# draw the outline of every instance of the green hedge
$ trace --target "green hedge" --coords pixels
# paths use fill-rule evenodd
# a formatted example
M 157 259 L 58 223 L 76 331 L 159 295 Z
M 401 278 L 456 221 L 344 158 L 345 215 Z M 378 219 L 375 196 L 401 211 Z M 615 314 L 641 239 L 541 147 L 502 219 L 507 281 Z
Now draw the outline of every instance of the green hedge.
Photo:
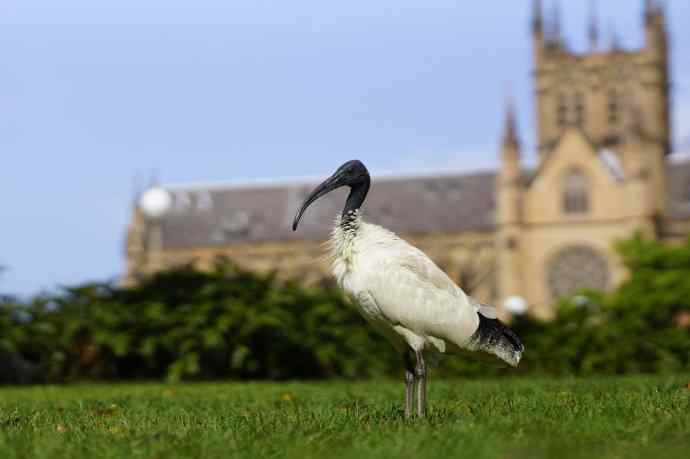
M 214 378 L 227 377 L 261 379 L 320 378 L 335 376 L 356 377 L 380 374 L 390 367 L 388 346 L 379 336 L 372 336 L 367 326 L 336 290 L 330 289 L 305 289 L 293 283 L 282 284 L 272 276 L 258 276 L 221 262 L 213 272 L 200 272 L 188 267 L 177 269 L 154 276 L 135 288 L 117 288 L 107 284 L 90 284 L 68 289 L 56 296 L 37 298 L 27 305 L 5 298 L 0 309 L 0 350 L 20 355 L 34 366 L 39 379 L 57 381 L 80 379 L 188 378 Z
M 593 374 L 598 373 L 610 374 L 688 371 L 690 367 L 690 239 L 679 245 L 669 245 L 636 237 L 618 244 L 617 249 L 630 274 L 627 280 L 615 291 L 606 295 L 595 292 L 587 292 L 559 304 L 557 319 L 552 323 L 524 331 L 525 338 L 532 345 L 533 353 L 529 359 L 530 367 L 553 373 Z
M 239 269 L 221 261 L 212 272 L 198 272 L 188 266 L 153 276 L 134 288 L 121 288 L 105 283 L 86 284 L 26 301 L 0 296 L 0 382 L 57 382 L 74 380 L 243 378 L 250 379 L 298 379 L 338 377 L 354 378 L 401 374 L 400 359 L 386 341 L 372 330 L 334 287 L 325 286 L 307 289 L 295 283 L 281 283 L 272 276 L 257 275 Z M 442 373 L 469 376 L 505 374 L 581 374 L 681 371 L 690 369 L 690 331 L 682 326 L 684 314 L 690 317 L 690 240 L 683 245 L 669 246 L 637 237 L 617 247 L 632 276 L 616 291 L 607 295 L 590 291 L 559 303 L 555 321 L 543 323 L 522 316 L 512 323 L 526 344 L 525 358 L 516 371 L 457 358 L 445 358 L 438 371 Z

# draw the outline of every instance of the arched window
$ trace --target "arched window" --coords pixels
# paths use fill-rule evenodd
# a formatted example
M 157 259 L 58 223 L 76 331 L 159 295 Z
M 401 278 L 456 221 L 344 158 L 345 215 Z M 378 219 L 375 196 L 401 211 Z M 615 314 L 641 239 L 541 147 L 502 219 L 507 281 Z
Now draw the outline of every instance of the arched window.
M 588 212 L 589 208 L 588 182 L 587 177 L 580 169 L 570 169 L 565 175 L 563 181 L 563 190 L 562 194 L 563 200 L 563 211 L 567 214 L 580 214 Z
M 603 254 L 593 248 L 586 246 L 575 245 L 563 249 L 553 256 L 548 264 L 548 276 L 547 280 L 551 296 L 554 300 L 572 295 L 583 289 L 605 290 L 609 286 L 610 280 L 610 274 L 607 260 Z
M 576 125 L 581 126 L 585 123 L 585 103 L 583 94 L 581 92 L 577 92 L 575 95 Z
M 557 124 L 559 128 L 565 127 L 567 123 L 567 103 L 566 98 L 563 94 L 559 94 L 557 99 L 556 116 Z
M 613 89 L 609 92 L 608 99 L 608 118 L 609 124 L 614 125 L 618 124 L 619 118 L 619 100 L 618 93 Z

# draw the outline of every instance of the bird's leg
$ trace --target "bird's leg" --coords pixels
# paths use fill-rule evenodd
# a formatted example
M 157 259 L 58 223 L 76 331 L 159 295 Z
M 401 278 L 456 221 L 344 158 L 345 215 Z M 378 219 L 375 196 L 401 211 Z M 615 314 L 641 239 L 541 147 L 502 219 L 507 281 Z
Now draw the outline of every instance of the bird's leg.
M 422 349 L 415 351 L 416 357 L 415 376 L 417 380 L 417 415 L 420 417 L 426 417 L 426 377 L 427 371 Z
M 414 399 L 415 370 L 415 366 L 412 359 L 412 354 L 407 350 L 403 356 L 405 369 L 405 418 L 409 418 L 413 415 Z

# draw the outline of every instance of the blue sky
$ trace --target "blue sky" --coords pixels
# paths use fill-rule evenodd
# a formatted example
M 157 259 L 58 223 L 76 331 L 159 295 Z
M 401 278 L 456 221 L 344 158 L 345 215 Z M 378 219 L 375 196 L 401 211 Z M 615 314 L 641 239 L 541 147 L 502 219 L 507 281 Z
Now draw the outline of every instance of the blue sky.
M 195 181 L 327 174 L 344 159 L 363 159 L 373 171 L 411 171 L 430 168 L 475 169 L 495 166 L 506 81 L 511 82 L 519 107 L 521 133 L 529 151 L 533 143 L 530 68 L 529 1 L 351 0 L 346 2 L 233 0 L 161 1 L 5 0 L 0 17 L 0 53 L 4 63 L 0 76 L 0 264 L 8 269 L 0 276 L 0 291 L 24 295 L 86 280 L 113 278 L 123 271 L 123 239 L 136 177 L 147 182 L 153 173 L 163 182 Z M 674 113 L 677 142 L 690 149 L 690 1 L 668 0 L 673 43 Z M 600 0 L 599 10 L 605 37 L 613 24 L 627 47 L 641 44 L 641 0 Z M 584 47 L 588 1 L 563 2 L 565 33 L 576 48 Z

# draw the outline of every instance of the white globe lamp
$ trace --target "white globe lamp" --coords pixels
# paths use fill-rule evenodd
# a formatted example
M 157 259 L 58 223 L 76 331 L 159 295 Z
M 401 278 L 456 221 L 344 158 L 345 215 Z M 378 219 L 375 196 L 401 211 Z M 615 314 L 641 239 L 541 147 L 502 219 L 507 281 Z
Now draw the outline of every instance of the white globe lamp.
M 160 187 L 156 186 L 145 191 L 140 198 L 139 203 L 140 208 L 145 216 L 152 219 L 159 219 L 165 215 L 170 209 L 172 205 L 172 197 L 168 191 Z
M 522 315 L 526 313 L 528 308 L 527 303 L 523 297 L 517 296 L 509 296 L 504 302 L 504 308 L 509 312 L 514 315 Z

